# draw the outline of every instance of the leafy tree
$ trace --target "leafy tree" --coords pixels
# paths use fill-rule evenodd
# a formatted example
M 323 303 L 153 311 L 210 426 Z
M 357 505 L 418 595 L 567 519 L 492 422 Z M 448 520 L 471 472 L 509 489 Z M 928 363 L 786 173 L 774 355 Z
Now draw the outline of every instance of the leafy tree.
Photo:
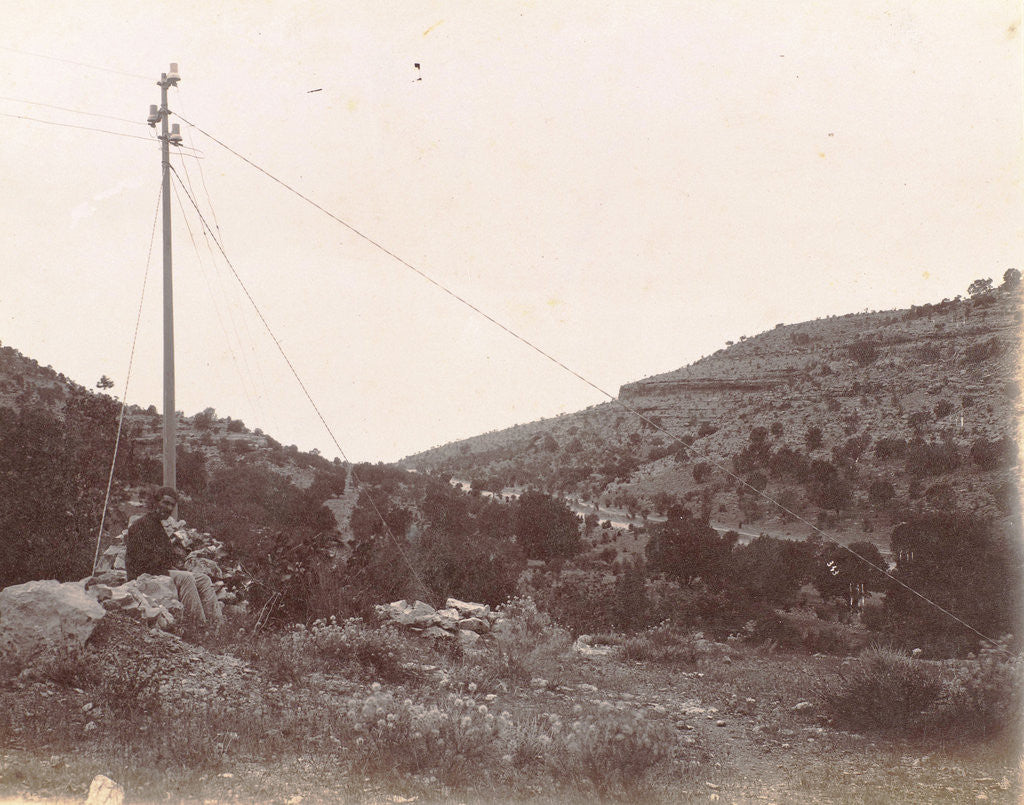
M 942 398 L 935 406 L 933 410 L 936 418 L 940 419 L 944 418 L 953 412 L 954 407 L 950 401 Z
M 866 541 L 858 541 L 846 547 L 830 542 L 821 545 L 816 557 L 812 583 L 824 599 L 845 599 L 855 607 L 865 593 L 886 590 L 887 580 L 882 571 L 889 568 L 876 545 Z
M 662 490 L 655 493 L 652 498 L 652 504 L 656 512 L 664 516 L 671 506 L 676 504 L 677 500 L 675 496 Z
M 645 550 L 646 557 L 651 571 L 663 573 L 669 578 L 688 585 L 699 577 L 711 585 L 720 584 L 729 571 L 729 556 L 737 535 L 730 538 L 722 537 L 708 524 L 699 520 L 683 507 L 672 506 L 664 523 L 655 523 L 650 526 L 651 535 Z
M 809 463 L 804 454 L 799 451 L 784 445 L 773 452 L 768 460 L 767 466 L 770 474 L 776 478 L 789 476 L 799 481 L 804 481 L 809 471 Z
M 842 477 L 837 467 L 831 461 L 815 460 L 811 463 L 809 475 L 808 491 L 813 501 L 823 508 L 839 511 L 846 507 L 849 502 L 852 492 L 849 482 Z
M 717 432 L 718 428 L 707 421 L 702 421 L 698 428 L 697 434 L 698 438 L 702 438 L 705 436 L 711 435 Z
M 762 599 L 774 604 L 782 604 L 791 601 L 799 590 L 807 573 L 806 544 L 790 540 L 781 540 L 762 535 L 745 545 L 739 545 L 734 549 L 732 557 L 732 572 L 729 579 L 729 588 L 741 591 L 749 599 Z
M 946 474 L 956 469 L 960 463 L 960 456 L 955 445 L 949 442 L 927 442 L 919 438 L 911 442 L 908 446 L 906 457 L 906 469 L 909 474 L 918 477 Z
M 992 290 L 993 282 L 992 278 L 984 279 L 979 278 L 972 281 L 967 290 L 970 297 L 973 298 L 986 294 Z
M 877 479 L 872 481 L 868 488 L 868 495 L 869 501 L 876 509 L 884 507 L 895 497 L 896 493 L 895 486 L 890 482 L 885 480 Z
M 812 451 L 818 449 L 823 444 L 823 438 L 822 429 L 817 426 L 810 426 L 807 430 L 805 436 L 805 444 L 808 451 Z
M 577 516 L 563 502 L 536 490 L 527 490 L 512 505 L 512 527 L 517 540 L 527 558 L 548 560 L 558 557 L 570 557 L 579 553 L 583 548 Z
M 1004 272 L 1002 285 L 1001 287 L 1007 290 L 1014 290 L 1020 286 L 1021 278 L 1021 271 L 1015 268 L 1009 268 Z
M 385 490 L 364 486 L 361 490 L 356 504 L 350 516 L 350 527 L 356 540 L 365 542 L 376 536 L 404 537 L 414 518 L 413 511 L 391 500 Z
M 983 633 L 995 638 L 1018 629 L 1021 603 L 1020 581 L 1024 567 L 1019 540 L 1010 532 L 997 529 L 991 521 L 965 512 L 924 514 L 913 518 L 894 527 L 891 537 L 891 548 L 896 561 L 895 575 L 902 582 Z M 928 642 L 947 651 L 963 650 L 977 645 L 977 635 L 920 597 L 899 586 L 892 586 L 886 594 L 886 610 L 892 616 L 893 626 L 910 640 Z
M 508 507 L 488 499 L 470 498 L 455 489 L 430 491 L 421 508 L 427 527 L 415 551 L 417 572 L 439 602 L 449 596 L 497 605 L 514 594 L 518 577 L 525 565 L 525 559 L 521 547 L 511 540 L 511 514 Z
M 866 432 L 855 436 L 851 436 L 841 447 L 837 446 L 833 448 L 833 458 L 838 461 L 849 462 L 856 462 L 871 443 L 871 438 Z
M 103 374 L 96 384 L 96 388 L 103 390 L 106 390 L 114 387 L 115 383 L 107 375 Z
M 852 360 L 861 366 L 865 367 L 875 362 L 878 356 L 878 351 L 877 346 L 874 342 L 863 340 L 858 340 L 847 346 L 847 351 Z
M 213 407 L 208 407 L 193 416 L 192 423 L 195 428 L 201 430 L 209 430 L 216 421 L 216 411 Z
M 1016 442 L 1011 438 L 1007 436 L 997 440 L 990 440 L 980 437 L 973 443 L 970 449 L 970 460 L 983 470 L 991 470 L 1008 467 L 1015 463 L 1017 458 L 1017 449 Z
M 692 474 L 695 482 L 699 483 L 703 483 L 710 479 L 712 472 L 712 466 L 706 462 L 700 462 L 693 467 Z
M 90 574 L 118 422 L 119 406 L 110 398 L 74 390 L 66 403 L 63 420 L 43 410 L 25 408 L 18 411 L 0 407 L 0 587 L 35 579 L 75 580 Z M 134 432 L 123 432 L 115 469 L 115 479 L 134 481 L 139 470 L 134 454 Z M 115 485 L 107 521 L 108 531 L 121 527 L 115 508 L 124 495 Z

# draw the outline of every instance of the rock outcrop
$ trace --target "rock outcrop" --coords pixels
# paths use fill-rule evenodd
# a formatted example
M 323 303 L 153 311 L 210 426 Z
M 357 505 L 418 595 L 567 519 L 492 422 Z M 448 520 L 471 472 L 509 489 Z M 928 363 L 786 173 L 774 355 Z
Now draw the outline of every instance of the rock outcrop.
M 376 612 L 381 618 L 403 626 L 416 633 L 435 638 L 458 639 L 463 646 L 470 646 L 493 632 L 500 632 L 504 618 L 501 613 L 492 611 L 488 605 L 448 598 L 443 609 L 437 610 L 422 601 L 409 602 L 402 600 L 375 607 Z
M 0 591 L 0 656 L 28 659 L 47 648 L 81 647 L 91 634 L 96 625 L 105 616 L 105 609 L 86 590 L 83 582 L 60 582 L 53 580 L 40 580 L 11 586 Z

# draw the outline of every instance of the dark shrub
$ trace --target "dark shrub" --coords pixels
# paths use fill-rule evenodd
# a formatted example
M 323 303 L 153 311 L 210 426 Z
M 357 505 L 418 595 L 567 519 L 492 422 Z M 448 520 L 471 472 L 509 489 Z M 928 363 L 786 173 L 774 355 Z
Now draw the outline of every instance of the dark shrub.
M 938 654 L 948 654 L 972 650 L 978 639 L 975 629 L 990 636 L 1018 632 L 1022 590 L 1019 583 L 1024 567 L 1024 558 L 1018 538 L 998 525 L 978 516 L 961 512 L 935 512 L 915 517 L 894 527 L 890 545 L 896 562 L 895 578 L 918 592 L 914 595 L 902 586 L 891 586 L 886 593 L 885 606 L 892 621 L 894 637 Z M 937 609 L 935 603 L 969 625 L 971 629 Z
M 706 462 L 701 462 L 693 466 L 692 472 L 694 480 L 698 483 L 703 483 L 710 479 L 712 472 L 712 466 Z
M 997 440 L 988 440 L 980 437 L 973 443 L 970 449 L 970 460 L 983 470 L 991 470 L 1008 467 L 1015 463 L 1017 458 L 1017 449 L 1016 442 L 1008 436 Z
M 938 402 L 933 409 L 936 418 L 940 419 L 944 418 L 953 412 L 954 406 L 947 400 L 943 399 Z
M 697 519 L 687 510 L 679 506 L 672 506 L 665 522 L 650 524 L 651 535 L 645 549 L 650 571 L 663 573 L 669 578 L 687 585 L 700 576 L 707 583 L 718 583 L 727 575 L 732 540 L 721 537 L 710 525 Z
M 963 360 L 966 364 L 980 363 L 998 355 L 1002 352 L 1002 347 L 997 337 L 993 337 L 982 343 L 972 345 L 966 348 Z
M 883 437 L 876 441 L 874 447 L 875 454 L 878 459 L 883 460 L 894 458 L 902 458 L 906 455 L 907 447 L 907 441 L 901 438 L 887 437 Z
M 916 439 L 908 445 L 906 456 L 906 469 L 909 474 L 919 477 L 946 474 L 956 469 L 960 463 L 960 457 L 955 445 L 949 442 L 937 443 Z
M 563 502 L 535 490 L 529 490 L 521 495 L 512 506 L 512 527 L 517 540 L 527 558 L 546 559 L 575 556 L 583 549 L 577 517 Z
M 919 733 L 925 724 L 927 711 L 938 702 L 943 686 L 936 672 L 929 666 L 900 651 L 884 648 L 871 648 L 863 652 L 858 662 L 848 674 L 826 686 L 822 693 L 823 703 L 839 727 L 856 731 L 891 731 L 906 734 Z
M 978 659 L 966 661 L 956 669 L 956 674 L 931 714 L 936 729 L 943 733 L 986 739 L 1002 737 L 1009 733 L 1019 738 L 1024 719 L 1024 658 L 1011 650 L 1008 641 L 1004 640 L 994 645 L 986 645 L 980 649 Z
M 877 346 L 874 342 L 868 341 L 857 341 L 845 347 L 851 359 L 861 366 L 865 367 L 875 362 L 878 356 L 878 351 Z
M 896 491 L 892 483 L 884 480 L 875 480 L 870 485 L 868 489 L 868 495 L 870 503 L 877 508 L 883 507 L 891 501 L 895 497 Z

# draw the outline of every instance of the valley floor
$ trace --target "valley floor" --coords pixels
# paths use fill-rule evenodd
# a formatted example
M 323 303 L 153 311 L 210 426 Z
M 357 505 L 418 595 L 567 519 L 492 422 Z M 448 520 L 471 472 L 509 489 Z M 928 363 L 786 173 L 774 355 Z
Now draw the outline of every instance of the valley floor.
M 607 800 L 633 802 L 830 803 L 1019 803 L 1022 789 L 1018 747 L 992 744 L 941 746 L 833 730 L 820 711 L 817 692 L 854 660 L 831 656 L 768 652 L 737 644 L 712 644 L 694 662 L 670 667 L 622 660 L 617 652 L 571 659 L 556 679 L 517 686 L 500 683 L 467 686 L 456 669 L 435 669 L 415 682 L 384 686 L 347 674 L 321 674 L 283 683 L 221 649 L 204 649 L 168 635 L 140 634 L 122 626 L 93 649 L 97 673 L 110 673 L 115 664 L 157 677 L 159 695 L 172 697 L 171 715 L 152 719 L 108 697 L 112 688 L 87 675 L 76 678 L 30 673 L 0 683 L 0 802 L 43 801 L 83 802 L 94 775 L 105 774 L 125 787 L 127 802 L 358 802 L 362 803 L 521 802 L 556 803 Z M 446 769 L 426 761 L 416 772 L 392 770 L 387 755 L 354 754 L 330 727 L 334 713 L 368 697 L 390 694 L 423 703 L 460 693 L 527 727 L 599 712 L 642 712 L 674 745 L 669 756 L 636 779 L 616 778 L 600 768 L 584 776 L 548 766 L 540 755 L 506 767 L 473 756 L 468 744 Z M 120 677 L 122 695 L 130 695 L 132 680 Z

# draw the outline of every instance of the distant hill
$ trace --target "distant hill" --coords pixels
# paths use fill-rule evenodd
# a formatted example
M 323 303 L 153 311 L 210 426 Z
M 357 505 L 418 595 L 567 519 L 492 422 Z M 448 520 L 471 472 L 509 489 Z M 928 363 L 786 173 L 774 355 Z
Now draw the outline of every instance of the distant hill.
M 283 475 L 300 488 L 307 488 L 313 481 L 316 468 L 327 469 L 332 464 L 315 452 L 299 451 L 295 445 L 284 446 L 258 428 L 252 430 L 241 421 L 228 416 L 219 417 L 213 408 L 209 408 L 189 417 L 178 411 L 177 441 L 179 452 L 179 470 L 187 474 L 199 455 L 208 473 L 232 463 L 240 456 L 259 461 Z M 91 394 L 108 397 L 104 392 L 84 387 L 48 366 L 43 366 L 13 347 L 0 345 L 0 406 L 18 411 L 29 408 L 47 411 L 60 417 L 68 400 L 73 394 Z M 125 418 L 125 431 L 131 435 L 135 452 L 145 461 L 160 463 L 162 448 L 162 416 L 153 404 L 144 409 L 136 405 L 128 405 Z M 159 474 L 152 479 L 159 481 Z
M 162 483 L 162 417 L 155 408 L 126 407 L 111 489 L 107 492 L 121 405 L 105 392 L 85 388 L 9 346 L 0 346 L 0 584 L 35 578 L 81 578 L 89 571 L 101 522 L 103 526 L 102 544 L 107 545 L 137 511 L 145 487 Z M 192 525 L 215 533 L 260 573 L 272 564 L 295 564 L 290 547 L 306 541 L 314 545 L 318 560 L 346 540 L 357 492 L 347 485 L 349 466 L 280 443 L 259 429 L 251 430 L 240 420 L 217 416 L 212 407 L 188 417 L 178 413 L 177 487 L 183 494 L 179 514 Z
M 1022 317 L 1018 284 L 1009 281 L 999 288 L 978 290 L 973 297 L 891 311 L 858 313 L 787 325 L 733 343 L 683 368 L 623 385 L 616 402 L 459 441 L 405 458 L 400 465 L 423 472 L 447 472 L 485 489 L 531 485 L 553 492 L 645 513 L 662 512 L 676 500 L 721 522 L 743 522 L 777 534 L 805 535 L 811 531 L 739 483 L 738 477 L 800 515 L 847 540 L 868 538 L 886 544 L 890 526 L 910 510 L 958 508 L 1003 519 L 1015 511 L 1017 471 L 1016 427 L 1021 411 L 1018 364 Z

